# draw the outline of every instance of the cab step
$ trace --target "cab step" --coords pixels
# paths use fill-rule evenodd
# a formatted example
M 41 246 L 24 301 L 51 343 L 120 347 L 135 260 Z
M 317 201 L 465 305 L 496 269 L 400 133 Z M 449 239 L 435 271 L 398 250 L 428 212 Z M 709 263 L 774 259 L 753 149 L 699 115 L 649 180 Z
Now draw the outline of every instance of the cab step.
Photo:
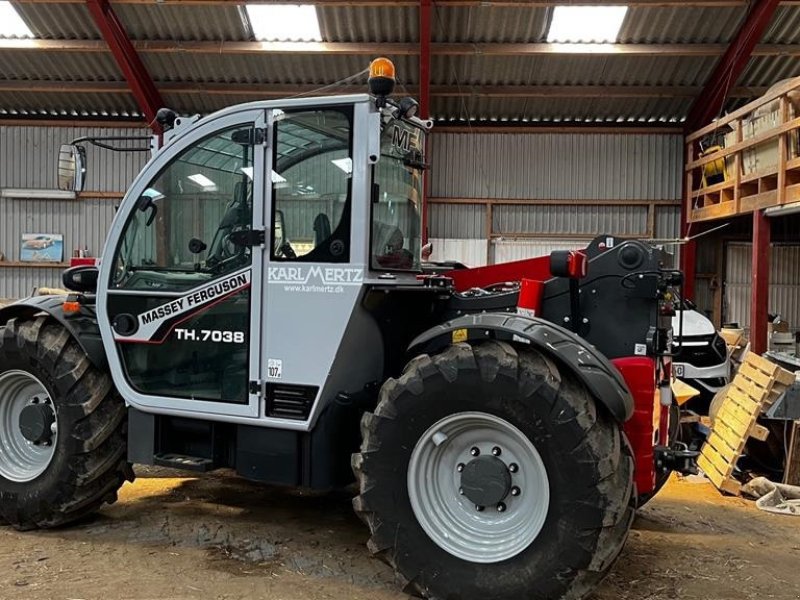
M 153 456 L 154 465 L 176 469 L 186 470 L 198 472 L 207 472 L 215 468 L 214 462 L 210 459 L 206 458 L 170 453 L 160 453 Z

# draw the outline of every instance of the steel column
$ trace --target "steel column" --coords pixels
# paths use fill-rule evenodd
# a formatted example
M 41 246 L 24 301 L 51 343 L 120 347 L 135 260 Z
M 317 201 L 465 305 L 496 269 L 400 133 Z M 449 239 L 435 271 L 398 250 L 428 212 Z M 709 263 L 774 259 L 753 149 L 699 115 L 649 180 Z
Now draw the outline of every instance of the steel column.
M 701 93 L 692 105 L 686 122 L 689 130 L 697 129 L 711 122 L 721 111 L 730 91 L 736 83 L 747 65 L 756 46 L 767 28 L 779 4 L 779 0 L 754 0 L 750 12 L 712 74 Z
M 431 0 L 420 0 L 419 7 L 420 54 L 419 59 L 419 90 L 420 118 L 428 119 L 430 115 L 430 76 L 431 54 Z M 422 240 L 423 244 L 427 243 L 428 237 L 428 213 L 429 177 L 425 176 L 423 184 L 422 209 Z M 430 156 L 430 138 L 426 145 L 426 156 Z
M 153 81 L 136 51 L 124 28 L 107 0 L 86 0 L 91 15 L 123 74 L 139 106 L 151 127 L 156 133 L 160 133 L 160 127 L 155 121 L 156 112 L 164 103 Z
M 763 210 L 756 210 L 753 214 L 752 276 L 750 323 L 750 338 L 751 350 L 760 355 L 767 350 L 767 328 L 768 312 L 771 223 Z

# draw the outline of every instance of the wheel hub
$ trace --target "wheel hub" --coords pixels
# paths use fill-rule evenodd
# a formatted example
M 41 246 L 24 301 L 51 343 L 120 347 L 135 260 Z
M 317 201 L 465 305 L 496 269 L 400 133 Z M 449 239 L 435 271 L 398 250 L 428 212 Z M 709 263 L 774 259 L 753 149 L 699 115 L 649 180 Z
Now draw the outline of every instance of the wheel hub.
M 499 504 L 509 493 L 512 486 L 512 477 L 505 463 L 500 459 L 494 456 L 478 456 L 465 465 L 461 475 L 461 488 L 464 496 L 477 506 L 489 506 Z
M 419 438 L 411 454 L 407 473 L 409 498 L 417 521 L 433 542 L 452 555 L 474 563 L 497 563 L 515 556 L 527 548 L 540 533 L 546 520 L 550 502 L 548 477 L 543 461 L 532 441 L 512 423 L 496 415 L 477 411 L 452 413 L 431 425 Z
M 42 402 L 38 402 L 24 407 L 20 413 L 19 420 L 19 425 L 20 431 L 25 439 L 35 444 L 42 444 L 49 445 L 52 441 L 53 433 L 52 429 L 55 422 L 55 414 L 52 408 L 49 404 Z
M 53 459 L 58 441 L 57 410 L 49 392 L 42 382 L 33 374 L 20 370 L 10 370 L 0 373 L 0 477 L 19 483 L 31 482 L 45 472 Z

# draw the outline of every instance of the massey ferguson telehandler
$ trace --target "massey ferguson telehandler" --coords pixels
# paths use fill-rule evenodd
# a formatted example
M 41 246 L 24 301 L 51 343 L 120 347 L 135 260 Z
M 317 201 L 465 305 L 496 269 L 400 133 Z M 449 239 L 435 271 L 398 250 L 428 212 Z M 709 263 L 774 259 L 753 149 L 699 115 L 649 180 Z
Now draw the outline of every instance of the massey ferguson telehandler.
M 600 236 L 585 250 L 473 269 L 422 261 L 422 191 L 428 121 L 418 119 L 412 98 L 393 99 L 394 66 L 379 58 L 370 67 L 370 94 L 255 102 L 228 108 L 203 118 L 181 118 L 162 110 L 163 141 L 121 201 L 98 265 L 69 268 L 62 278 L 71 295 L 28 298 L 0 310 L 0 519 L 19 529 L 50 528 L 71 523 L 116 500 L 119 487 L 134 479 L 132 463 L 199 471 L 229 467 L 245 478 L 274 484 L 322 489 L 359 484 L 353 508 L 370 529 L 369 551 L 390 565 L 406 592 L 423 597 L 460 600 L 584 598 L 608 572 L 626 540 L 636 506 L 653 495 L 671 470 L 690 468 L 691 456 L 668 438 L 675 424 L 670 379 L 671 325 L 681 273 L 664 268 L 662 251 L 639 241 Z M 62 184 L 79 191 L 85 174 L 85 148 L 67 145 L 59 158 Z

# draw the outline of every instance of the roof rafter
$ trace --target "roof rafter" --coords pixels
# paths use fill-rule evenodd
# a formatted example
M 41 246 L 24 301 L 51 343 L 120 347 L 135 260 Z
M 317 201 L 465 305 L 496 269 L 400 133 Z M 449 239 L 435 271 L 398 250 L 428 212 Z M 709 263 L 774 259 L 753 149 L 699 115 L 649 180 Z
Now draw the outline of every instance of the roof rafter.
M 155 131 L 160 132 L 160 126 L 154 123 L 156 112 L 163 104 L 161 97 L 145 67 L 132 45 L 124 28 L 107 0 L 85 0 L 93 19 L 127 81 L 131 91 L 148 122 L 152 124 Z
M 570 44 L 548 43 L 431 43 L 431 54 L 441 56 L 520 56 L 559 55 L 612 56 L 616 55 L 713 57 L 722 55 L 729 47 L 724 44 Z M 255 54 L 358 55 L 373 56 L 377 54 L 414 56 L 419 54 L 421 47 L 416 43 L 290 42 L 258 42 L 132 41 L 132 47 L 138 52 L 144 54 L 191 54 L 240 55 Z M 106 53 L 110 50 L 103 40 L 0 39 L 0 50 Z M 777 56 L 800 57 L 800 44 L 762 44 L 755 47 L 751 56 Z
M 694 98 L 702 90 L 698 86 L 549 85 L 482 86 L 431 85 L 430 96 L 437 97 L 545 98 L 580 98 L 602 96 L 620 98 Z M 156 85 L 161 93 L 255 96 L 265 98 L 280 98 L 298 94 L 308 94 L 320 89 L 318 85 L 277 84 L 164 82 Z M 131 91 L 125 82 L 110 82 L 104 81 L 90 82 L 27 80 L 0 80 L 0 92 L 91 93 L 127 94 Z M 763 94 L 766 88 L 758 87 L 742 87 L 731 90 L 731 97 L 750 98 Z M 348 94 L 364 92 L 364 86 L 350 85 L 324 89 L 325 94 Z M 416 94 L 420 89 L 416 86 L 406 86 L 406 93 Z
M 779 0 L 754 0 L 753 5 L 730 45 L 717 65 L 690 109 L 686 122 L 689 129 L 704 125 L 720 113 L 729 95 L 727 91 L 735 85 L 746 68 L 757 45 L 769 25 L 779 4 Z

